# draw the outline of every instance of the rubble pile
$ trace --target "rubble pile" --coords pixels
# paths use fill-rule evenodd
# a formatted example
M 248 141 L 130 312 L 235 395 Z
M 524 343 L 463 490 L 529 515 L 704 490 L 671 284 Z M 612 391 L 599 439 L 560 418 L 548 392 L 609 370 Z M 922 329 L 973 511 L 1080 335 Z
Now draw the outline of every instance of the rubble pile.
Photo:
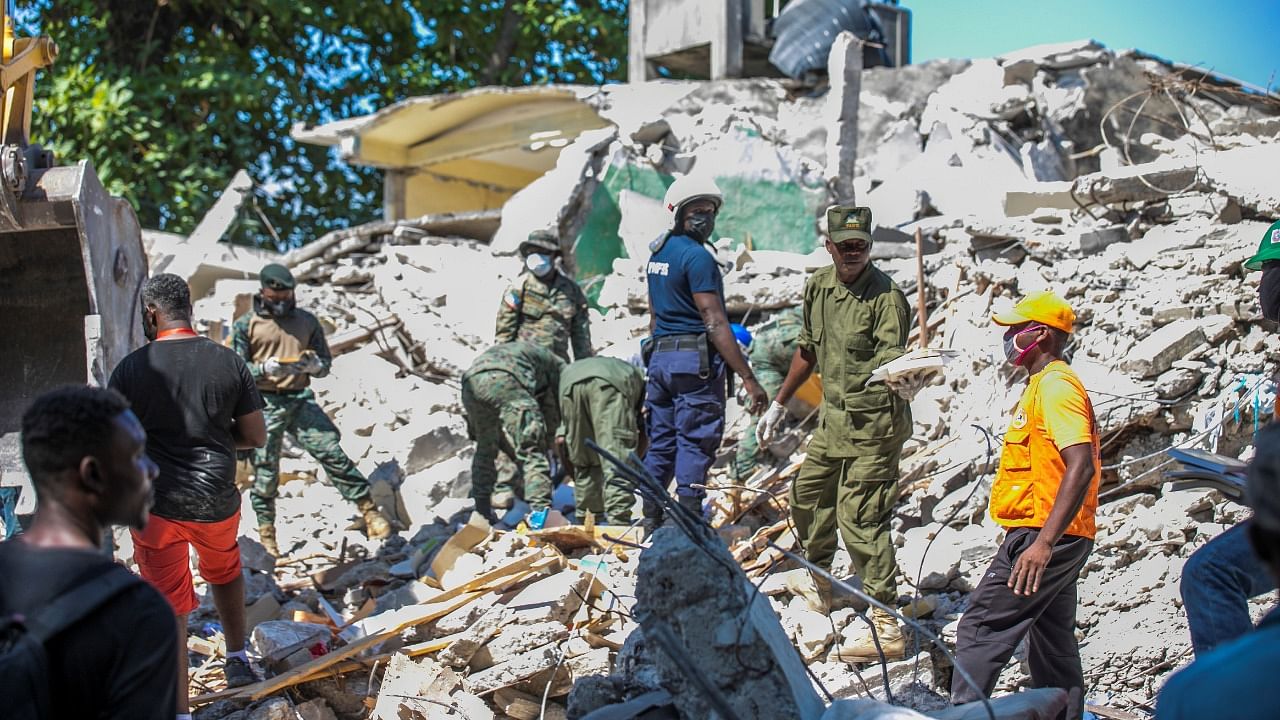
M 1256 276 L 1240 269 L 1280 206 L 1265 169 L 1280 164 L 1280 100 L 1150 57 L 1086 42 L 1032 49 L 996 58 L 863 71 L 857 128 L 858 155 L 854 191 L 876 216 L 876 264 L 895 278 L 914 306 L 924 297 L 928 328 L 912 330 L 912 344 L 955 351 L 941 383 L 924 389 L 912 403 L 916 429 L 904 452 L 895 531 L 906 611 L 947 642 L 1000 537 L 984 510 L 1003 431 L 1023 385 L 1004 362 L 990 314 L 1030 291 L 1052 287 L 1072 303 L 1078 315 L 1072 362 L 1092 396 L 1102 435 L 1104 484 L 1097 542 L 1081 583 L 1078 627 L 1091 702 L 1148 713 L 1165 675 L 1191 659 L 1177 585 L 1186 556 L 1245 513 L 1215 490 L 1171 490 L 1162 479 L 1169 447 L 1195 447 L 1239 457 L 1273 402 L 1280 337 L 1258 317 Z M 278 530 L 286 559 L 248 563 L 255 650 L 274 676 L 261 686 L 209 696 L 197 718 L 352 717 L 554 717 L 614 701 L 665 705 L 687 689 L 627 640 L 645 620 L 635 614 L 645 564 L 625 528 L 552 528 L 527 534 L 467 525 L 470 449 L 456 383 L 460 374 L 491 341 L 500 292 L 521 272 L 514 247 L 533 228 L 556 226 L 582 260 L 593 239 L 583 233 L 610 172 L 641 167 L 666 175 L 708 170 L 748 187 L 792 187 L 800 222 L 766 227 L 789 233 L 789 245 L 767 234 L 719 239 L 730 313 L 752 327 L 778 308 L 798 303 L 807 273 L 827 263 L 817 219 L 831 198 L 824 176 L 829 138 L 822 122 L 825 94 L 784 80 L 606 86 L 587 99 L 615 127 L 585 133 L 562 151 L 558 167 L 511 198 L 491 246 L 433 234 L 426 222 L 383 223 L 333 233 L 286 256 L 301 281 L 299 303 L 322 318 L 336 356 L 331 374 L 313 387 L 342 432 L 344 448 L 373 481 L 378 502 L 404 529 L 401 540 L 371 545 L 341 517 L 346 506 L 299 451 L 283 461 Z M 785 592 L 781 574 L 791 568 L 767 542 L 794 549 L 785 500 L 787 485 L 803 456 L 803 423 L 773 465 L 742 481 L 721 464 L 710 477 L 709 515 L 729 551 L 771 606 L 817 682 L 837 699 L 867 695 L 932 712 L 944 706 L 951 670 L 945 654 L 922 639 L 907 661 L 888 665 L 888 694 L 879 670 L 827 661 L 826 652 L 859 623 L 856 606 L 819 617 Z M 629 357 L 648 327 L 642 262 L 665 221 L 656 198 L 625 188 L 617 196 L 621 251 L 608 274 L 591 280 L 593 340 L 600 353 Z M 257 281 L 222 279 L 195 310 L 204 331 L 226 339 Z M 725 209 L 747 226 L 753 215 L 786 215 L 762 197 L 727 195 Z M 192 618 L 193 652 L 217 653 L 210 606 Z M 750 423 L 732 403 L 724 457 Z M 1017 690 L 1027 678 L 1016 663 L 1002 678 L 1002 690 Z M 711 633 L 729 648 L 742 640 L 707 625 L 682 640 Z M 917 288 L 915 233 L 922 240 L 925 288 Z M 555 504 L 567 515 L 573 497 L 562 489 Z M 212 676 L 196 666 L 194 691 Z M 842 550 L 834 572 L 852 574 Z

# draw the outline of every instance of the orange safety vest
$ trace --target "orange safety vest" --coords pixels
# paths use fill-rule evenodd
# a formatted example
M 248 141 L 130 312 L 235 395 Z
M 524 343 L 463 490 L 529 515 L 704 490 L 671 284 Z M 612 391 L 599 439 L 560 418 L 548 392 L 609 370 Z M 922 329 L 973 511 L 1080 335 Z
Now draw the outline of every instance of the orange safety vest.
M 1066 468 L 1061 453 L 1048 434 L 1040 385 L 1048 377 L 1065 380 L 1077 389 L 1083 400 L 1096 469 L 1082 506 L 1067 528 L 1065 534 L 1093 539 L 1096 534 L 1095 514 L 1101 471 L 1098 428 L 1092 406 L 1081 380 L 1065 362 L 1055 361 L 1031 378 L 1018 404 L 1004 438 L 1004 444 L 997 473 L 991 491 L 990 512 L 993 519 L 1004 527 L 1043 527 L 1055 502 Z M 1051 413 L 1061 409 L 1048 408 Z

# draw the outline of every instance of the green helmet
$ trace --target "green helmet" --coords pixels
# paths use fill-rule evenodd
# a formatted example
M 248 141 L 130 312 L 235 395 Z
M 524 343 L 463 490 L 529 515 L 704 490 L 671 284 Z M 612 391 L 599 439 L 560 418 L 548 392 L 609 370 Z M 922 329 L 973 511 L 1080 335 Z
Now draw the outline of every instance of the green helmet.
M 1244 263 L 1244 268 L 1250 270 L 1261 270 L 1264 263 L 1268 261 L 1280 261 L 1280 221 L 1276 221 L 1266 231 L 1259 245 L 1258 252 Z

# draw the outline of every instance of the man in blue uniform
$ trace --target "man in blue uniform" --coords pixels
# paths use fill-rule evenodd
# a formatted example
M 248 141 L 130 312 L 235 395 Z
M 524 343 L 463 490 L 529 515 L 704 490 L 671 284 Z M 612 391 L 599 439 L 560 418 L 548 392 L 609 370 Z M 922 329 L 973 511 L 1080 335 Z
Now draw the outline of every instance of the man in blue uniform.
M 668 189 L 664 203 L 674 222 L 670 231 L 650 245 L 651 255 L 647 267 L 651 334 L 645 402 L 650 446 L 643 463 L 648 472 L 665 485 L 674 477 L 677 481 L 677 500 L 700 516 L 705 492 L 693 485 L 704 483 L 723 435 L 727 368 L 740 376 L 751 403 L 749 411 L 758 414 L 769 400 L 739 348 L 726 317 L 722 273 L 709 245 L 716 216 L 724 198 L 712 179 L 686 176 L 679 179 Z M 646 504 L 644 525 L 650 531 L 662 523 L 661 508 Z

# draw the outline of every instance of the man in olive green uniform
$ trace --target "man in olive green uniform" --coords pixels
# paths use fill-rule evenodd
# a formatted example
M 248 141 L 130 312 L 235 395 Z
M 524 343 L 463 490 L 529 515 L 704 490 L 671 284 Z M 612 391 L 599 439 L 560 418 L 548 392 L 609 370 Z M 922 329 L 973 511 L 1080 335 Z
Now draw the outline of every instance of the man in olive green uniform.
M 520 341 L 496 345 L 481 353 L 462 377 L 461 395 L 470 435 L 477 442 L 472 464 L 472 494 L 477 512 L 492 519 L 492 497 L 497 479 L 496 461 L 500 451 L 513 461 L 518 475 L 523 476 L 525 499 L 536 513 L 550 506 L 552 490 L 548 452 L 549 428 L 556 428 L 560 421 L 558 401 L 559 382 L 564 361 L 543 347 Z
M 578 522 L 582 522 L 588 510 L 603 522 L 614 525 L 630 525 L 635 496 L 626 488 L 605 482 L 604 461 L 584 443 L 589 438 L 615 457 L 625 460 L 631 452 L 641 450 L 642 411 L 644 402 L 645 376 L 641 369 L 621 359 L 598 356 L 577 361 L 567 366 L 560 377 L 559 391 L 562 422 L 557 434 L 557 445 L 562 446 L 574 470 L 575 503 Z M 611 469 L 609 476 L 618 480 L 622 479 Z
M 789 370 L 796 346 L 796 342 L 803 326 L 802 307 L 783 309 L 755 331 L 749 349 L 748 358 L 757 378 L 769 397 L 776 396 Z M 749 430 L 743 436 L 739 442 L 734 462 L 735 476 L 739 482 L 746 480 L 758 465 L 760 448 L 754 432 Z
M 828 240 L 824 243 L 834 263 L 813 273 L 804 289 L 803 323 L 790 369 L 778 395 L 758 424 L 761 444 L 768 443 L 786 415 L 784 405 L 815 369 L 824 379 L 819 422 L 790 493 L 792 516 L 809 560 L 826 570 L 832 566 L 839 529 L 865 591 L 884 604 L 897 604 L 897 568 L 889 525 L 897 493 L 901 447 L 913 431 L 909 404 L 883 383 L 867 384 L 873 369 L 904 354 L 911 316 L 905 296 L 889 277 L 870 263 L 871 211 L 863 207 L 834 206 L 827 211 Z M 900 628 L 891 614 L 875 608 L 870 612 L 886 657 L 901 657 L 906 646 Z M 831 656 L 848 662 L 876 660 L 878 656 L 869 633 L 850 639 Z M 804 586 L 794 587 L 820 613 L 830 610 L 830 583 L 803 573 Z
M 246 361 L 263 399 L 268 437 L 265 446 L 254 451 L 255 480 L 250 499 L 257 516 L 262 544 L 274 555 L 279 555 L 274 526 L 281 446 L 286 433 L 291 434 L 300 445 L 320 463 L 343 498 L 356 504 L 363 516 L 369 538 L 383 539 L 392 533 L 390 523 L 373 502 L 368 481 L 342 449 L 338 429 L 319 406 L 309 386 L 311 377 L 325 377 L 330 370 L 331 354 L 320 325 L 314 315 L 295 306 L 295 280 L 287 268 L 273 262 L 260 271 L 261 292 L 253 298 L 253 309 L 235 321 L 232 348 Z
M 544 229 L 532 232 L 519 249 L 528 270 L 506 290 L 498 312 L 495 342 L 500 344 L 520 340 L 547 348 L 566 362 L 570 362 L 569 349 L 571 342 L 575 359 L 593 356 L 586 296 L 575 281 L 559 269 L 557 261 L 561 254 L 560 244 L 555 235 Z

